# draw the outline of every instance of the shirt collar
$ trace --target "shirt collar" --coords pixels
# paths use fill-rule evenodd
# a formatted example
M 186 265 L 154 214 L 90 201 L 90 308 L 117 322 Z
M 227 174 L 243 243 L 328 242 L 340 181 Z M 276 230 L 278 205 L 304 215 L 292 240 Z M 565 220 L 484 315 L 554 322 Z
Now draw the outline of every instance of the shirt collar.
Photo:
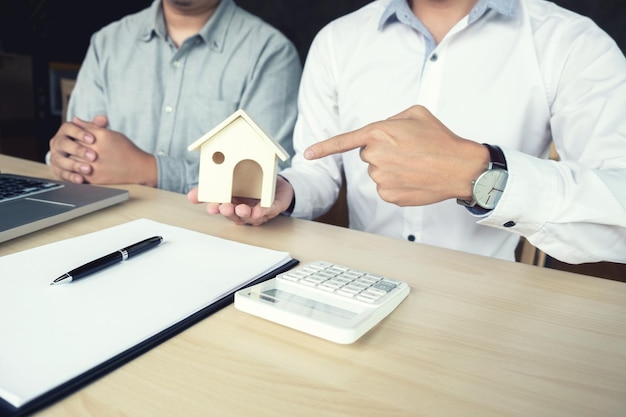
M 161 0 L 154 0 L 149 9 L 149 18 L 146 19 L 139 31 L 139 38 L 144 41 L 149 41 L 152 37 L 157 36 L 165 38 L 166 30 L 164 23 Z
M 231 20 L 235 12 L 236 6 L 233 0 L 221 0 L 213 15 L 200 31 L 196 34 L 200 38 L 212 48 L 217 51 L 223 50 L 224 40 Z M 167 39 L 167 30 L 165 24 L 161 0 L 154 0 L 150 7 L 150 19 L 146 21 L 144 26 L 140 31 L 140 38 L 147 42 L 155 36 Z
M 410 20 L 418 21 L 420 26 L 424 26 L 418 20 L 413 13 L 408 0 L 391 0 L 383 12 L 379 24 L 379 30 L 381 30 L 389 23 L 397 21 L 411 25 Z M 489 10 L 493 10 L 498 13 L 505 16 L 510 17 L 515 15 L 517 8 L 518 0 L 479 0 L 470 12 L 468 23 L 472 23 L 480 18 Z

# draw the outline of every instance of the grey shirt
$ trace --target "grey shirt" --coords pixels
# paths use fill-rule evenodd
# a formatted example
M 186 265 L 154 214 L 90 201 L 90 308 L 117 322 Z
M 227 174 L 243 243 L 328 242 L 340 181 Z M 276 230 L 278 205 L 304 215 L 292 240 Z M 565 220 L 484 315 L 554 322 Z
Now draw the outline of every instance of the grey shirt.
M 199 152 L 188 152 L 186 147 L 240 108 L 244 109 L 265 132 L 279 142 L 292 155 L 292 133 L 297 113 L 296 100 L 302 65 L 292 43 L 276 29 L 240 8 L 231 0 L 222 0 L 212 17 L 198 34 L 188 39 L 178 49 L 167 36 L 160 0 L 155 0 L 150 7 L 108 25 L 94 34 L 71 95 L 67 116 L 69 121 L 74 116 L 90 121 L 100 113 L 109 118 L 109 128 L 124 134 L 143 150 L 156 156 L 158 168 L 158 188 L 185 193 L 198 184 Z

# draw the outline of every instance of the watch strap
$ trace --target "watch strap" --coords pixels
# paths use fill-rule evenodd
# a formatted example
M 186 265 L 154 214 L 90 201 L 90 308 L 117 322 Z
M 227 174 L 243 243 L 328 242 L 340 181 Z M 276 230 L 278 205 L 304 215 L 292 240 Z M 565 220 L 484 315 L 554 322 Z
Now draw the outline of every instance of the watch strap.
M 291 216 L 295 207 L 296 200 L 295 191 L 289 206 L 286 210 L 281 213 L 280 214 L 284 216 Z M 279 176 L 287 182 L 289 183 L 289 180 L 286 178 L 280 175 Z
M 490 159 L 492 164 L 492 168 L 499 168 L 508 171 L 506 159 L 503 152 L 501 148 L 497 146 L 484 143 L 483 144 L 488 150 L 490 155 Z
M 482 145 L 488 149 L 490 156 L 490 162 L 487 170 L 494 169 L 502 169 L 508 172 L 506 159 L 502 150 L 499 146 L 483 143 Z M 471 200 L 467 200 L 457 199 L 457 203 L 464 206 L 476 211 L 476 214 L 482 214 L 487 213 L 492 210 L 482 208 L 477 205 L 476 201 L 473 197 Z

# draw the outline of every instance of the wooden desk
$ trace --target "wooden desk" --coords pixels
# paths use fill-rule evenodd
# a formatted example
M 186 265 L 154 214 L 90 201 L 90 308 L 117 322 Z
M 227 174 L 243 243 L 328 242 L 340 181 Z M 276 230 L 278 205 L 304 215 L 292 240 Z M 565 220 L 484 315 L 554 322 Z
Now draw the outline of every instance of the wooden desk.
M 203 206 L 188 203 L 185 196 L 139 186 L 128 186 L 130 202 L 0 245 L 0 256 L 143 217 L 247 243 L 288 251 L 303 262 L 320 259 L 338 262 L 408 281 L 413 291 L 394 313 L 353 345 L 337 345 L 242 313 L 230 306 L 67 398 L 40 412 L 42 416 L 292 416 L 568 416 L 626 416 L 626 283 L 622 283 L 471 255 L 382 237 L 299 219 L 279 218 L 261 227 L 236 226 L 222 218 L 205 215 Z M 0 155 L 0 167 L 3 171 L 27 174 L 50 175 L 47 166 Z

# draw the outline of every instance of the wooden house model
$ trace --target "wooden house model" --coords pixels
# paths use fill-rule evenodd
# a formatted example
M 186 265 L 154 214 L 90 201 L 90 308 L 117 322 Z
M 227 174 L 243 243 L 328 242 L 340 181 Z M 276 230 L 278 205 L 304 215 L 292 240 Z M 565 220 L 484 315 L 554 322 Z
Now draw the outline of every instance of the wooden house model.
M 213 129 L 188 146 L 189 151 L 201 151 L 200 158 L 198 199 L 203 202 L 227 203 L 232 201 L 232 197 L 259 198 L 261 207 L 270 207 L 274 201 L 278 158 L 284 161 L 290 156 L 281 145 L 266 134 L 262 130 L 243 110 L 239 109 Z

